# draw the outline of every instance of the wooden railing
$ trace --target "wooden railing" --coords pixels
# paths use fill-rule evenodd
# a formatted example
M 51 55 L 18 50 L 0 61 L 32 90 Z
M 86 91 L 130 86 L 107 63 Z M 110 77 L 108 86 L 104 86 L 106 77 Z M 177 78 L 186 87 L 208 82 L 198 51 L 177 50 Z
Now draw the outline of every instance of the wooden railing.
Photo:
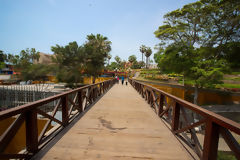
M 115 79 L 106 81 L 95 84 L 89 85 L 69 91 L 50 97 L 30 103 L 17 107 L 0 112 L 0 121 L 4 120 L 11 117 L 15 117 L 15 119 L 11 125 L 4 131 L 0 138 L 0 159 L 8 159 L 12 158 L 27 159 L 29 158 L 48 142 L 58 133 L 73 120 L 76 116 L 82 112 L 92 104 L 93 104 L 96 99 L 107 91 L 115 83 Z M 6 153 L 5 151 L 7 147 L 18 131 L 20 127 L 24 124 L 25 121 L 26 136 L 21 138 L 26 138 L 26 144 L 23 150 L 19 153 Z M 39 132 L 38 120 L 40 116 L 47 120 L 43 128 Z M 57 105 L 53 106 L 51 111 L 44 109 L 44 105 L 49 104 L 49 103 Z M 56 117 L 56 112 L 60 112 L 61 114 L 60 118 Z M 56 125 L 52 125 L 54 121 Z
M 239 143 L 232 134 L 240 135 L 240 124 L 235 122 L 231 120 L 195 105 L 172 95 L 148 85 L 144 84 L 130 78 L 129 83 L 135 88 L 150 105 L 154 110 L 159 117 L 164 120 L 172 132 L 185 146 L 196 153 L 197 156 L 202 160 L 217 160 L 218 145 L 219 137 L 221 136 L 234 154 L 237 159 L 240 159 L 240 147 Z M 204 137 L 203 145 L 201 144 L 199 139 L 200 135 Z

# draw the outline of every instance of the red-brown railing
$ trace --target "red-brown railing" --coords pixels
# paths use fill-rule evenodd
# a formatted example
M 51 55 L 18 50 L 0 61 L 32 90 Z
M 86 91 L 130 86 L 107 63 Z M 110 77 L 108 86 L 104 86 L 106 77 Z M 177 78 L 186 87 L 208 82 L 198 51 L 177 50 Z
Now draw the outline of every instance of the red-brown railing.
M 30 103 L 17 107 L 0 112 L 0 121 L 1 121 L 14 116 L 16 118 L 13 122 L 3 133 L 0 138 L 0 159 L 8 159 L 12 158 L 27 159 L 29 158 L 48 142 L 67 125 L 79 114 L 95 102 L 96 99 L 107 91 L 115 83 L 115 79 L 110 80 L 86 86 L 69 91 L 50 97 Z M 25 148 L 19 153 L 6 153 L 5 151 L 7 147 L 18 131 L 23 124 L 25 120 L 26 135 L 25 133 L 26 143 Z M 38 131 L 39 127 L 38 120 L 39 116 L 43 117 L 47 120 L 42 130 Z M 46 112 L 46 104 L 50 104 L 57 104 L 52 108 L 51 112 Z M 56 117 L 56 113 L 61 110 L 61 117 L 60 119 Z M 52 125 L 54 121 L 56 125 Z
M 158 116 L 164 120 L 164 122 L 167 122 L 167 126 L 171 129 L 172 133 L 184 144 L 188 146 L 186 149 L 188 148 L 192 149 L 200 159 L 205 160 L 217 160 L 218 144 L 220 135 L 225 141 L 237 159 L 240 159 L 240 146 L 238 141 L 233 137 L 232 132 L 240 136 L 240 124 L 231 120 L 195 105 L 172 95 L 148 85 L 144 84 L 132 79 L 128 80 L 132 86 L 142 95 L 154 110 Z M 199 138 L 200 133 L 205 138 L 202 146 L 199 139 Z M 197 127 L 201 126 L 200 131 Z

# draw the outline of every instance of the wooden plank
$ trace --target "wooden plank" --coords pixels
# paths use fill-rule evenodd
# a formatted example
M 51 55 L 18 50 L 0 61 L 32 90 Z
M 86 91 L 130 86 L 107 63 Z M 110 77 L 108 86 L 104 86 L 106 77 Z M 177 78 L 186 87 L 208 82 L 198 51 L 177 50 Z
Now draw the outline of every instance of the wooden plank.
M 217 160 L 218 143 L 219 139 L 219 126 L 211 121 L 212 120 L 208 120 L 206 124 L 205 135 L 204 140 L 204 144 L 203 151 L 202 160 Z
M 65 96 L 61 98 L 62 108 L 62 122 L 63 126 L 66 126 L 67 125 L 69 121 L 68 110 L 68 98 L 69 97 Z
M 232 131 L 238 134 L 240 134 L 240 123 L 238 123 L 229 119 L 226 118 L 213 112 L 198 106 L 187 101 L 177 97 L 168 93 L 158 89 L 146 84 L 132 80 L 136 83 L 142 84 L 143 85 L 154 90 L 159 93 L 170 98 L 175 100 L 177 102 L 182 106 L 187 108 L 207 118 L 212 119 L 212 121 L 219 125 L 225 127 L 223 128 L 227 128 Z
M 201 120 L 195 123 L 188 125 L 185 127 L 178 130 L 175 130 L 174 133 L 176 134 L 186 131 L 190 129 L 192 129 L 204 123 L 206 123 L 206 121 L 208 120 L 205 119 Z
M 37 118 L 37 114 L 36 110 L 31 110 L 33 111 L 27 111 L 26 114 L 26 120 L 25 118 L 26 122 L 26 150 L 31 153 L 36 153 L 38 150 L 38 129 Z
M 178 103 L 174 102 L 173 106 L 173 110 L 172 125 L 172 129 L 171 127 L 172 131 L 174 131 L 178 130 L 179 126 L 180 111 L 180 105 Z
M 163 159 L 180 160 L 178 159 L 188 160 L 192 159 L 176 138 L 153 111 L 135 91 L 131 86 L 115 85 L 112 89 L 93 106 L 64 136 L 49 150 L 47 152 L 42 159 L 97 159 L 108 160 L 116 159 L 120 160 L 131 159 Z
M 41 141 L 44 136 L 44 135 L 46 132 L 48 128 L 52 121 L 53 120 L 49 119 L 43 128 L 39 136 L 38 141 L 40 144 L 41 142 Z M 61 104 L 61 100 L 59 100 L 56 105 L 53 111 L 52 112 L 51 116 L 54 117 L 57 112 L 59 107 Z
M 62 122 L 50 115 L 44 112 L 39 109 L 36 109 L 37 113 L 55 122 L 61 125 L 63 125 L 63 122 Z

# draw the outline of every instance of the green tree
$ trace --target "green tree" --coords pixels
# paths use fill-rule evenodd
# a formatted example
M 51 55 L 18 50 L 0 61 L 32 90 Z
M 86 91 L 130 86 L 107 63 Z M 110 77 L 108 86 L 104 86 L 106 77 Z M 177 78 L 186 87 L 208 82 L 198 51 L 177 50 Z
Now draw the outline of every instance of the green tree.
M 82 82 L 83 78 L 83 76 L 81 73 L 83 72 L 84 68 L 85 61 L 86 61 L 84 49 L 83 47 L 78 45 L 77 42 L 73 41 L 75 42 L 70 42 L 69 44 L 65 46 L 61 46 L 57 45 L 56 46 L 52 46 L 51 50 L 54 52 L 53 60 L 56 64 L 56 78 L 61 82 L 66 82 L 68 86 L 74 88 L 75 86 L 76 88 L 78 83 Z
M 146 46 L 145 45 L 141 45 L 139 51 L 140 49 L 141 54 L 142 52 L 142 61 L 144 61 L 143 58 L 144 57 L 143 54 L 144 55 L 146 50 Z
M 118 64 L 115 62 L 111 62 L 111 64 L 107 66 L 107 69 L 111 71 L 114 71 L 117 67 L 118 69 Z
M 197 104 L 198 94 L 198 89 L 203 87 L 212 88 L 216 86 L 218 84 L 222 83 L 221 80 L 223 77 L 223 73 L 225 69 L 226 63 L 227 62 L 223 60 L 209 59 L 208 60 L 204 58 L 203 52 L 205 53 L 204 48 L 195 49 L 194 47 L 190 47 L 186 45 L 169 45 L 165 50 L 164 54 L 162 54 L 160 60 L 158 64 L 162 71 L 172 72 L 177 73 L 183 74 L 188 80 L 194 81 L 195 90 L 194 99 L 194 103 Z
M 5 64 L 5 62 L 7 59 L 6 53 L 5 55 L 4 53 L 1 49 L 0 51 L 0 69 L 4 68 Z
M 164 16 L 165 20 L 163 25 L 159 27 L 157 31 L 155 31 L 155 36 L 159 38 L 162 44 L 166 44 L 161 46 L 158 53 L 154 57 L 158 64 L 161 70 L 167 70 L 178 73 L 182 73 L 187 78 L 195 81 L 195 95 L 194 102 L 197 103 L 197 89 L 201 87 L 212 87 L 221 82 L 222 76 L 227 64 L 223 57 L 228 57 L 227 54 L 223 56 L 223 52 L 227 43 L 239 41 L 239 20 L 240 14 L 239 10 L 240 2 L 235 0 L 228 1 L 224 0 L 223 1 L 211 0 L 202 0 L 194 3 L 187 4 L 183 8 L 170 12 Z
M 134 61 L 131 67 L 131 69 L 140 69 L 145 65 L 144 62 L 140 61 L 139 62 L 135 61 Z
M 99 34 L 95 35 L 92 34 L 87 36 L 87 41 L 84 45 L 84 51 L 86 55 L 86 59 L 85 68 L 86 73 L 92 76 L 93 76 L 93 83 L 95 83 L 95 78 L 99 75 L 100 75 L 102 71 L 104 68 L 104 63 L 105 61 L 108 57 L 108 55 L 111 50 L 111 41 L 108 40 L 108 38 L 103 36 Z
M 151 56 L 152 52 L 151 48 L 149 47 L 147 47 L 145 51 L 146 61 L 146 68 L 150 67 L 149 66 L 149 57 Z
M 110 54 L 109 53 L 107 57 L 108 61 L 108 66 L 110 61 L 111 60 L 112 56 L 111 54 Z
M 20 77 L 21 79 L 26 81 L 29 80 L 35 80 L 42 81 L 44 76 L 45 78 L 48 72 L 47 67 L 43 66 L 45 65 L 34 64 L 35 61 L 36 63 L 39 59 L 39 52 L 37 52 L 35 48 L 30 48 L 32 49 L 27 48 L 26 50 L 22 50 L 19 55 L 16 55 L 8 54 L 8 63 L 12 64 L 14 67 L 14 69 L 20 72 L 21 72 Z M 43 70 L 46 70 L 44 73 Z
M 137 59 L 135 55 L 130 55 L 132 56 L 129 56 L 128 60 L 131 64 L 132 63 L 137 61 Z
M 120 69 L 121 67 L 122 60 L 121 59 L 119 56 L 115 56 L 114 58 L 117 64 L 117 68 Z

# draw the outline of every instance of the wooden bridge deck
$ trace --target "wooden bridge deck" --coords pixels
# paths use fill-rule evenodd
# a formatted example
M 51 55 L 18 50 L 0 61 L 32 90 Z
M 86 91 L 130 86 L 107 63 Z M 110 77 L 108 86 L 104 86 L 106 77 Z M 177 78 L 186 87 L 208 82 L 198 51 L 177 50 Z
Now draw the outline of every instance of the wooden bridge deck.
M 187 152 L 170 131 L 158 117 L 140 95 L 130 85 L 126 86 L 127 85 L 116 84 L 79 120 L 71 128 L 61 139 L 46 152 L 42 158 L 47 159 L 104 159 L 102 160 L 111 159 L 109 160 L 118 159 L 151 159 L 174 160 L 182 159 L 183 160 L 192 159 Z

